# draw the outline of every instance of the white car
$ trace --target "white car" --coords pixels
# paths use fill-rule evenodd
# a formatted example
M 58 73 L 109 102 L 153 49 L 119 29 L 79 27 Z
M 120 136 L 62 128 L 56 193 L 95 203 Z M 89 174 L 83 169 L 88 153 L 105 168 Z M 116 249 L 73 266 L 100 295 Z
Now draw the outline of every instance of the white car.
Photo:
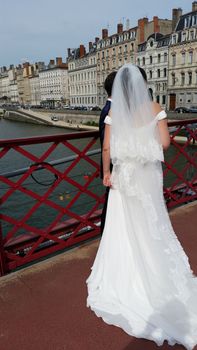
M 54 121 L 59 121 L 59 117 L 54 115 L 52 117 L 51 115 L 51 120 Z

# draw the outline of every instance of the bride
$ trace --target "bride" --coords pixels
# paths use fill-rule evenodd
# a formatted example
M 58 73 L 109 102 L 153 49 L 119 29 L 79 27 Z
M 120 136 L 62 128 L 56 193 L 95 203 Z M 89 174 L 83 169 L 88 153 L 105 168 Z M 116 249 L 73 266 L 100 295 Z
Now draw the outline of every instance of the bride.
M 177 343 L 184 345 L 186 349 L 193 349 L 197 342 L 197 280 L 191 270 L 188 259 L 177 238 L 171 225 L 163 196 L 163 177 L 161 163 L 163 159 L 163 150 L 169 146 L 170 140 L 167 126 L 166 113 L 157 104 L 152 102 L 148 92 L 147 86 L 137 66 L 130 64 L 126 64 L 118 72 L 115 79 L 112 96 L 112 108 L 105 121 L 106 125 L 103 152 L 104 186 L 110 186 L 110 190 L 105 227 L 98 251 L 87 283 L 88 291 L 87 306 L 91 308 L 97 316 L 102 318 L 106 323 L 120 327 L 131 336 L 153 340 L 160 346 L 166 339 L 171 346 Z M 110 175 L 110 158 L 113 164 L 113 171 Z

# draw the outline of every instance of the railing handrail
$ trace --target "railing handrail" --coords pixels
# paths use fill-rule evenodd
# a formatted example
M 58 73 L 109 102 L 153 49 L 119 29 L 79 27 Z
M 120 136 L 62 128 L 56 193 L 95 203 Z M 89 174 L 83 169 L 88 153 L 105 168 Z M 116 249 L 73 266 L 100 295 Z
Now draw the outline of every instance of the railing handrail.
M 0 140 L 0 147 L 4 147 L 13 145 L 27 145 L 39 143 L 55 142 L 62 141 L 63 138 L 65 141 L 69 140 L 85 138 L 90 137 L 98 137 L 99 133 L 98 129 L 93 131 L 79 131 L 71 133 L 66 134 L 48 135 L 44 135 L 36 136 L 25 138 L 10 139 Z M 174 126 L 178 125 L 179 126 L 191 124 L 196 124 L 197 122 L 197 118 L 195 119 L 186 120 L 168 121 L 168 126 Z
M 36 136 L 25 138 L 10 139 L 0 140 L 0 147 L 12 146 L 17 145 L 27 145 L 40 143 L 57 142 L 62 142 L 63 138 L 66 142 L 67 140 L 80 139 L 90 137 L 98 137 L 99 131 L 77 131 L 77 132 L 53 135 L 44 135 Z

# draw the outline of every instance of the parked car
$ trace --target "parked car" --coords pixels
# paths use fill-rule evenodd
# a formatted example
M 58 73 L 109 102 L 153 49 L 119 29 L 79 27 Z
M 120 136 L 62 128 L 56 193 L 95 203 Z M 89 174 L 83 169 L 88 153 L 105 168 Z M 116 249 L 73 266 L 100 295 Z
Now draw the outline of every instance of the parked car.
M 99 106 L 95 106 L 90 109 L 93 111 L 101 111 L 101 108 Z
M 189 113 L 189 111 L 190 113 L 189 108 L 185 107 L 178 107 L 176 108 L 175 108 L 174 112 L 179 113 Z
M 185 107 L 178 107 L 176 108 L 175 108 L 174 112 L 181 113 L 197 113 L 197 107 L 189 107 L 191 108 Z
M 51 115 L 51 120 L 54 121 L 59 121 L 59 117 L 54 115 L 52 117 Z
M 191 107 L 190 106 L 189 111 L 191 113 L 197 113 L 197 107 L 193 107 L 195 106 Z

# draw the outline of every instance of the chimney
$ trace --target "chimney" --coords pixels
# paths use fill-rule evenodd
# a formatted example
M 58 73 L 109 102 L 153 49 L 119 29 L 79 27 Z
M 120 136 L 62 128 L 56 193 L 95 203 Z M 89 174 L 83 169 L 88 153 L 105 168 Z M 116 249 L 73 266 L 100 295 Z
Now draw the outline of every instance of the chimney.
M 118 23 L 117 26 L 117 33 L 120 34 L 123 32 L 123 24 L 122 23 Z
M 108 36 L 108 30 L 106 29 L 102 29 L 102 39 L 106 39 Z
M 139 36 L 139 44 L 144 42 L 145 40 L 145 26 L 148 22 L 148 18 L 146 17 L 143 18 L 138 20 L 138 24 Z
M 96 43 L 100 40 L 99 37 L 95 37 L 95 43 Z
M 130 20 L 128 18 L 126 21 L 126 30 L 129 30 L 130 28 Z
M 159 21 L 157 16 L 155 16 L 153 17 L 154 29 L 154 33 L 159 33 L 160 31 Z
M 67 48 L 67 54 L 69 58 L 71 54 L 71 48 Z
M 93 43 L 91 42 L 89 42 L 89 53 L 93 47 Z
M 197 11 L 197 1 L 193 1 L 192 4 L 192 12 Z
M 176 9 L 175 7 L 173 10 L 172 8 L 172 30 L 173 32 L 179 19 L 182 15 L 182 9 L 180 8 Z
M 84 56 L 85 56 L 85 52 L 86 54 L 84 45 L 80 45 L 79 52 L 79 56 L 80 58 Z
M 49 66 L 55 65 L 55 60 L 54 59 L 50 59 L 49 65 L 51 65 Z
M 56 65 L 58 66 L 62 64 L 62 57 L 56 57 Z

